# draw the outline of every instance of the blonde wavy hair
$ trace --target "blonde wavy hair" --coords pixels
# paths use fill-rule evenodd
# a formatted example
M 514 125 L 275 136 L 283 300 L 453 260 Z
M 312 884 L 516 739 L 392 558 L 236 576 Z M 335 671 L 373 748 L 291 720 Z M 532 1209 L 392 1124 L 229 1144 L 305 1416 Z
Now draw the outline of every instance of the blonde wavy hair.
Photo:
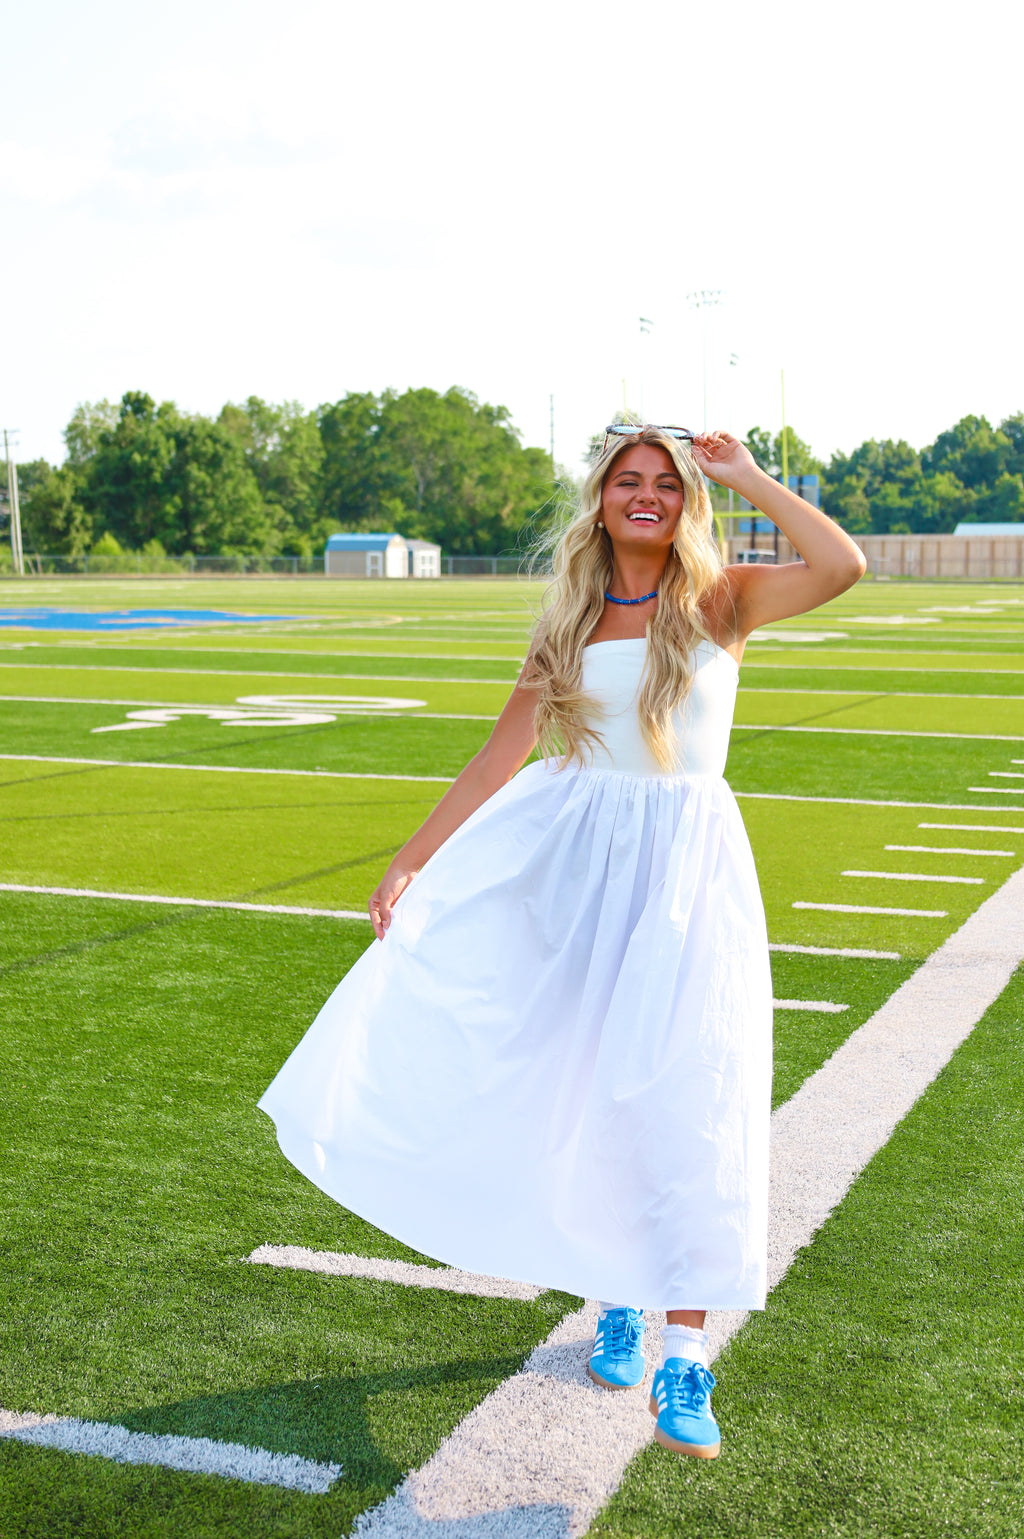
M 700 639 L 712 640 L 702 617 L 701 604 L 719 582 L 724 563 L 715 536 L 711 505 L 704 480 L 687 446 L 655 428 L 638 426 L 635 435 L 615 435 L 592 464 L 567 520 L 547 541 L 552 547 L 553 580 L 547 590 L 522 682 L 539 691 L 534 719 L 539 749 L 547 759 L 562 756 L 566 763 L 586 764 L 602 735 L 592 724 L 595 702 L 582 691 L 583 651 L 605 608 L 605 593 L 613 576 L 613 548 L 607 530 L 598 527 L 604 483 L 619 455 L 642 443 L 666 451 L 683 483 L 683 508 L 658 588 L 658 607 L 647 623 L 647 655 L 638 704 L 639 721 L 644 740 L 658 764 L 668 772 L 673 767 L 675 739 L 672 716 L 689 692 L 693 675 L 692 653 Z

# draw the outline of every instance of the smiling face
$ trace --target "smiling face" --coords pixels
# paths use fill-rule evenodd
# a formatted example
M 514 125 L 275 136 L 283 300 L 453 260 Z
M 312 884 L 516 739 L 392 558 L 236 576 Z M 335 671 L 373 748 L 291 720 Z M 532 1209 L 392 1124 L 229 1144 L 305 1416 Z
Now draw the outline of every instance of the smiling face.
M 613 544 L 642 549 L 669 549 L 684 505 L 684 485 L 668 451 L 653 444 L 641 443 L 626 450 L 614 461 L 602 487 L 601 516 Z

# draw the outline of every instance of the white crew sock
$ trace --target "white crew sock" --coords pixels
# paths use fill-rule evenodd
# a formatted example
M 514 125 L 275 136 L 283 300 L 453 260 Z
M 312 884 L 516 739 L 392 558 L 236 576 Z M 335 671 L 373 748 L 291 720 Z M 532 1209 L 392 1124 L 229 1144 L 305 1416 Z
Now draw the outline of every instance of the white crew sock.
M 686 1358 L 708 1368 L 708 1339 L 705 1331 L 676 1324 L 666 1324 L 662 1330 L 662 1357 L 660 1366 L 664 1367 L 667 1360 L 674 1357 Z
M 605 1301 L 599 1301 L 598 1305 L 599 1311 L 599 1318 L 612 1310 L 630 1307 Z

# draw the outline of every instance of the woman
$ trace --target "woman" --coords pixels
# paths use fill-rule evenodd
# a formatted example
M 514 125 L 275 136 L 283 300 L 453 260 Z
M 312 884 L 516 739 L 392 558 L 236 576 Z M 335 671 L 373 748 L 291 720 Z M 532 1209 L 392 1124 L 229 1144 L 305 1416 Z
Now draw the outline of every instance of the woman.
M 744 641 L 758 625 L 806 612 L 850 587 L 865 570 L 861 552 L 835 524 L 759 470 L 744 446 L 729 434 L 627 426 L 611 428 L 556 551 L 554 580 L 524 670 L 490 738 L 391 864 L 368 904 L 379 945 L 356 962 L 262 1099 L 286 1156 L 328 1195 L 413 1247 L 469 1271 L 517 1278 L 603 1300 L 589 1374 L 606 1389 L 631 1389 L 644 1380 L 643 1306 L 668 1312 L 651 1402 L 659 1442 L 680 1452 L 714 1458 L 721 1442 L 711 1406 L 704 1311 L 764 1307 L 771 1060 L 771 987 L 764 919 L 752 857 L 735 801 L 722 778 Z M 777 524 L 803 558 L 790 565 L 721 567 L 704 475 L 746 497 Z M 544 758 L 521 770 L 537 744 Z

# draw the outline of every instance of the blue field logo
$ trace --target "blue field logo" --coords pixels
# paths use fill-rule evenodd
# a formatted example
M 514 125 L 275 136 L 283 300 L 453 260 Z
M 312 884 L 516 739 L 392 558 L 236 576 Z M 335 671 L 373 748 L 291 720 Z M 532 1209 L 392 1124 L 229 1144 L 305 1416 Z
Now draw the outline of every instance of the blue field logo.
M 293 621 L 300 617 L 295 616 L 239 613 L 201 609 L 140 609 L 109 611 L 86 611 L 57 609 L 42 607 L 26 607 L 0 612 L 0 627 L 41 630 L 113 632 L 131 630 L 155 629 L 170 630 L 184 626 L 212 624 L 249 624 L 267 621 Z

